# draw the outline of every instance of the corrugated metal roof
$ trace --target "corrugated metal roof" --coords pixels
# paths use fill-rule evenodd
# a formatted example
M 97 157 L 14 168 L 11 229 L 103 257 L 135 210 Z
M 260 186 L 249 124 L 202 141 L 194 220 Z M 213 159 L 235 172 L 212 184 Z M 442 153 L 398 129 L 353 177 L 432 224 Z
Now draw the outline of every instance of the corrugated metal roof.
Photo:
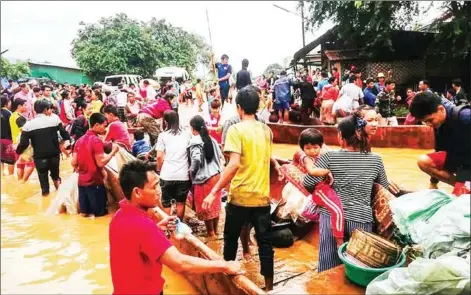
M 361 50 L 354 49 L 348 50 L 325 50 L 324 52 L 328 59 L 332 61 L 348 60 L 361 59 L 362 59 L 361 54 Z

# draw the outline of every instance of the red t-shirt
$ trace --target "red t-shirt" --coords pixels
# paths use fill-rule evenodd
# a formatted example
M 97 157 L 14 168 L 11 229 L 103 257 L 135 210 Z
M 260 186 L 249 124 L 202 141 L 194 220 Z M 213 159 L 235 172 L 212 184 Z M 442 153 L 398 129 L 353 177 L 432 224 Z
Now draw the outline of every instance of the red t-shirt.
M 109 230 L 110 252 L 110 264 L 112 280 L 114 289 L 113 294 L 160 294 L 163 289 L 165 280 L 161 277 L 162 265 L 159 260 L 162 255 L 172 246 L 171 242 L 167 239 L 162 230 L 157 227 L 154 221 L 152 221 L 145 211 L 131 204 L 127 200 L 123 200 L 119 203 L 120 208 L 116 213 L 111 221 Z
M 81 137 L 75 144 L 74 151 L 77 155 L 78 165 L 78 170 L 79 176 L 78 181 L 78 185 L 81 186 L 104 185 L 104 182 L 101 171 L 104 168 L 99 168 L 96 164 L 95 159 L 95 155 L 99 155 L 104 153 L 103 141 L 92 131 L 88 130 L 86 134 Z
M 334 73 L 334 77 L 336 78 L 338 83 L 340 82 L 340 73 L 337 71 L 338 72 Z
M 131 141 L 130 135 L 122 122 L 118 120 L 117 120 L 110 123 L 108 132 L 105 137 L 104 141 L 107 142 L 109 141 L 123 144 L 130 152 L 132 150 Z
M 168 110 L 172 110 L 172 109 L 166 100 L 162 99 L 158 99 L 157 101 L 146 105 L 140 110 L 140 113 L 145 113 L 151 116 L 155 119 L 159 119 L 163 117 L 164 112 Z
M 217 118 L 210 114 L 209 121 L 207 122 L 207 126 L 210 127 L 218 127 L 220 122 L 221 116 L 217 117 Z M 221 144 L 222 140 L 222 132 L 219 132 L 219 133 L 213 130 L 211 130 L 210 132 L 209 130 L 209 135 L 215 139 L 218 144 Z

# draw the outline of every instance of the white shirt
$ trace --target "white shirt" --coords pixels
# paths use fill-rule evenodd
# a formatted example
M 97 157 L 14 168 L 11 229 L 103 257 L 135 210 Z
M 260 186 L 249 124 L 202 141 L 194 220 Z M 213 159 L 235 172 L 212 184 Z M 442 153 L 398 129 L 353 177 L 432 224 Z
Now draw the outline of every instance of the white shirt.
M 116 97 L 117 101 L 117 106 L 120 107 L 125 107 L 127 102 L 127 93 L 125 92 L 122 92 L 118 93 Z
M 188 129 L 183 129 L 177 136 L 167 131 L 164 132 L 159 135 L 156 147 L 156 151 L 160 151 L 165 153 L 164 160 L 160 174 L 160 178 L 167 181 L 189 181 L 189 162 L 187 152 L 188 145 L 191 138 L 191 134 Z
M 150 86 L 147 86 L 146 91 L 146 95 L 148 100 L 151 101 L 156 99 L 156 96 L 157 94 L 155 90 L 152 86 L 148 85 Z
M 358 100 L 364 97 L 364 95 L 362 89 L 355 84 L 353 83 L 349 83 L 342 87 L 339 93 L 339 97 L 345 95 L 356 101 L 360 101 Z

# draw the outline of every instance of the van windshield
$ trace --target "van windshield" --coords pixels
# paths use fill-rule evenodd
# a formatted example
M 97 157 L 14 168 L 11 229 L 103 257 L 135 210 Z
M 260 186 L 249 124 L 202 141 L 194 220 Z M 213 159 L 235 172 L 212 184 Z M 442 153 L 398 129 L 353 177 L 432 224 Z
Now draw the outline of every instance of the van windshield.
M 107 77 L 109 78 L 105 78 L 105 84 L 111 83 L 111 86 L 118 86 L 119 83 L 124 83 L 124 77 Z

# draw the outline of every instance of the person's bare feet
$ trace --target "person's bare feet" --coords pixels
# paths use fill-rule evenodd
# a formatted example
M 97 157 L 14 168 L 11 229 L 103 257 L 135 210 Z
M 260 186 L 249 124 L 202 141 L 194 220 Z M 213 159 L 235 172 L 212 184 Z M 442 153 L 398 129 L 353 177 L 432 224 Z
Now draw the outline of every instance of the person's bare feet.
M 61 181 L 62 180 L 58 179 L 54 181 L 54 186 L 57 191 L 61 183 Z
M 430 183 L 429 188 L 430 189 L 438 189 L 438 184 L 434 183 Z

